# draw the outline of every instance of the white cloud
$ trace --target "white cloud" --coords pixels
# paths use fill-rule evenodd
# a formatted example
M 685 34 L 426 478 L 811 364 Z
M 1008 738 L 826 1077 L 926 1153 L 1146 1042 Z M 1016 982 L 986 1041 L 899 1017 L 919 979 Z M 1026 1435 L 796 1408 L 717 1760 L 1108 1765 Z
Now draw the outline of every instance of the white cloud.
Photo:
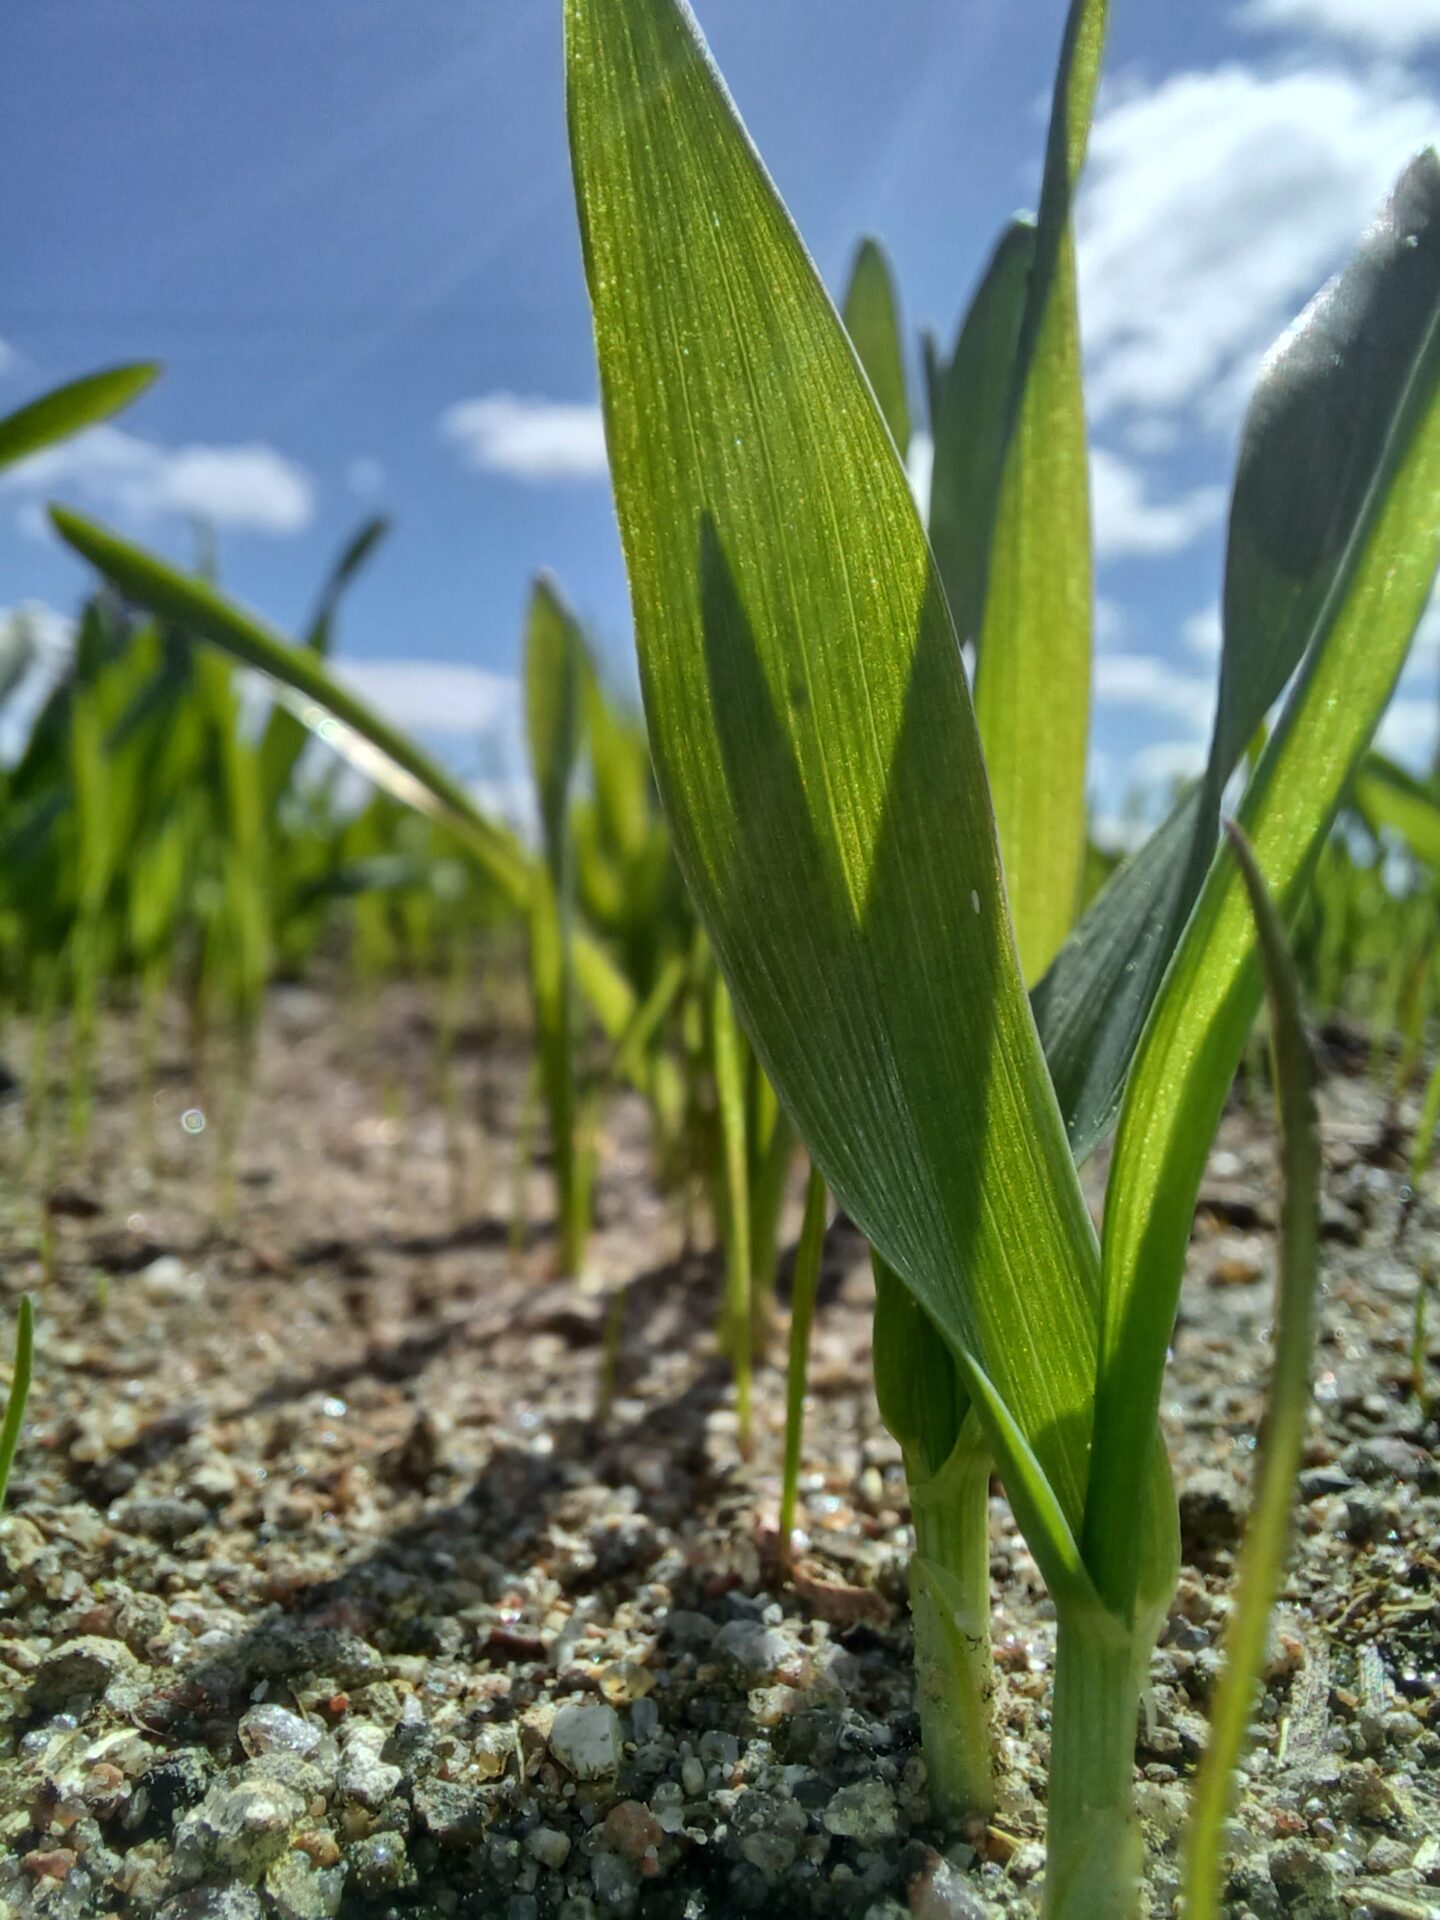
M 1181 631 L 1183 643 L 1188 651 L 1199 658 L 1210 661 L 1218 661 L 1221 652 L 1223 632 L 1220 604 L 1216 601 L 1190 616 L 1184 621 Z
M 598 478 L 608 471 L 602 416 L 598 405 L 562 403 L 503 391 L 458 402 L 446 409 L 439 421 L 440 438 L 456 448 L 465 466 L 533 482 Z
M 1166 790 L 1197 777 L 1203 770 L 1207 757 L 1206 747 L 1199 739 L 1156 742 L 1137 751 L 1128 761 L 1128 773 L 1143 790 L 1156 787 Z
M 1237 64 L 1174 74 L 1155 85 L 1122 82 L 1108 91 L 1093 133 L 1079 216 L 1082 314 L 1090 366 L 1089 409 L 1096 420 L 1127 409 L 1167 415 L 1195 406 L 1214 427 L 1234 424 L 1264 351 L 1353 248 L 1412 153 L 1434 137 L 1440 105 L 1418 78 L 1387 67 L 1364 74 L 1319 64 L 1272 73 Z M 1392 0 L 1354 0 L 1381 13 Z
M 1188 723 L 1199 735 L 1208 731 L 1213 714 L 1216 692 L 1210 683 L 1178 669 L 1156 656 L 1136 653 L 1100 653 L 1094 659 L 1094 689 L 1097 702 L 1113 706 L 1130 707 L 1161 714 Z
M 0 479 L 5 489 L 30 495 L 67 490 L 99 509 L 138 523 L 173 516 L 201 517 L 219 527 L 275 535 L 294 535 L 309 526 L 315 511 L 315 488 L 308 471 L 267 444 L 164 446 L 110 425 L 101 425 L 18 464 Z
M 1118 455 L 1103 448 L 1094 448 L 1091 457 L 1092 500 L 1096 556 L 1102 559 L 1131 555 L 1170 553 L 1186 546 L 1220 518 L 1225 506 L 1225 488 L 1216 485 L 1204 486 L 1170 501 L 1156 500 L 1148 494 L 1145 474 Z
M 345 483 L 349 491 L 358 497 L 367 498 L 377 495 L 384 488 L 386 476 L 383 464 L 374 456 L 361 456 L 352 460 L 346 468 Z
M 464 736 L 481 735 L 513 724 L 519 711 L 519 691 L 513 678 L 470 665 L 431 660 L 380 659 L 346 660 L 337 663 L 339 675 L 398 729 Z
M 1289 29 L 1331 36 L 1385 53 L 1402 55 L 1415 52 L 1427 44 L 1440 43 L 1440 0 L 1248 0 L 1235 17 L 1243 24 L 1258 28 Z

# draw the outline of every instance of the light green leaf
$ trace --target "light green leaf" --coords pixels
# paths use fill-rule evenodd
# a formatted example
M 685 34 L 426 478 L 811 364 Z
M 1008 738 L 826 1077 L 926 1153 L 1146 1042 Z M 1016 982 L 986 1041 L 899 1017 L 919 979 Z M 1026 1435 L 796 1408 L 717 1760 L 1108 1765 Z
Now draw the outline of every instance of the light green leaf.
M 322 659 L 330 655 L 335 616 L 345 591 L 388 531 L 389 522 L 381 516 L 365 521 L 345 546 L 325 582 L 303 644 Z M 267 814 L 271 814 L 287 788 L 310 735 L 302 722 L 282 703 L 276 703 L 268 717 L 260 745 L 260 774 Z
M 911 1290 L 890 1270 L 880 1255 L 873 1255 L 875 1294 L 872 1365 L 877 1403 L 884 1424 L 923 1478 L 935 1475 L 951 1455 L 970 1405 L 947 1344 Z
M 786 1379 L 786 1407 L 779 1530 L 779 1554 L 782 1570 L 788 1572 L 797 1507 L 809 1358 L 809 1344 L 822 1266 L 828 1196 L 821 1175 L 812 1167 L 808 1178 L 803 1221 L 793 1269 Z
M 1325 647 L 1343 606 L 1353 568 L 1384 511 L 1426 366 L 1436 293 L 1440 178 L 1433 155 L 1414 164 L 1352 263 L 1267 360 L 1245 427 L 1230 521 L 1219 707 L 1204 778 L 1179 804 L 1160 832 L 1103 890 L 1033 995 L 1037 1020 L 1077 1161 L 1086 1157 L 1114 1117 L 1142 1026 L 1214 856 L 1222 793 L 1270 708 L 1303 657 Z M 1414 222 L 1417 247 L 1398 243 L 1396 222 Z
M 1399 835 L 1418 859 L 1440 870 L 1440 803 L 1426 786 L 1381 754 L 1371 753 L 1363 761 L 1355 787 L 1355 803 L 1374 832 L 1387 827 Z
M 49 446 L 106 419 L 129 405 L 151 385 L 161 369 L 154 362 L 120 366 L 86 376 L 53 390 L 0 419 L 0 468 L 8 467 Z
M 1268 1002 L 1282 1151 L 1283 1209 L 1273 1371 L 1255 1487 L 1226 1634 L 1225 1663 L 1212 1708 L 1210 1736 L 1195 1787 L 1185 1860 L 1186 1920 L 1219 1920 L 1224 1826 L 1234 1800 L 1234 1772 L 1243 1751 L 1263 1666 L 1271 1615 L 1282 1580 L 1310 1398 L 1318 1260 L 1320 1152 L 1314 1065 L 1301 1020 L 1300 989 L 1282 927 L 1245 837 L 1232 828 L 1234 848 L 1256 924 Z
M 18 1445 L 31 1378 L 33 1355 L 33 1307 L 28 1294 L 20 1299 L 16 1329 L 14 1357 L 4 1416 L 0 1426 L 0 1506 L 2 1508 L 10 1471 Z
M 531 915 L 530 960 L 540 1082 L 551 1133 L 559 1204 L 561 1269 L 568 1274 L 578 1273 L 589 1228 L 590 1158 L 581 1140 L 580 1100 L 577 1083 L 573 953 L 574 841 L 570 816 L 572 787 L 580 743 L 581 698 L 587 662 L 583 638 L 552 583 L 538 580 L 530 602 L 524 652 L 526 723 L 547 871 L 545 884 L 536 883 Z
M 898 297 L 889 263 L 877 240 L 866 238 L 858 250 L 842 309 L 845 326 L 902 460 L 907 457 L 912 435 Z
M 1085 784 L 1089 729 L 1092 577 L 1088 467 L 1072 216 L 1073 198 L 1083 164 L 1104 42 L 1108 0 L 1072 0 L 1055 93 L 1033 257 L 1019 333 L 1004 441 L 1004 460 L 985 585 L 976 674 L 976 706 L 1019 948 L 1027 982 L 1038 980 L 1061 946 L 1077 912 L 1085 833 Z
M 1004 466 L 1021 324 L 1034 257 L 1036 228 L 1031 220 L 1015 219 L 1001 237 L 967 313 L 948 366 L 933 366 L 931 412 L 934 457 L 929 510 L 929 533 L 960 640 L 978 643 L 992 540 Z
M 565 911 L 572 883 L 573 845 L 569 827 L 571 793 L 580 745 L 583 686 L 587 663 L 583 637 L 553 583 L 543 578 L 535 584 L 529 608 L 524 652 L 526 725 L 542 835 L 553 883 Z
M 1019 978 L 975 723 L 955 634 L 896 450 L 827 297 L 706 56 L 689 13 L 670 0 L 567 0 L 570 134 L 614 482 L 629 569 L 652 754 L 682 868 L 757 1053 L 833 1193 L 988 1386 L 987 1416 L 1004 1472 L 1025 1464 L 1010 1445 L 1018 1431 L 1068 1528 L 1077 1525 L 1088 1449 L 1096 1315 L 1094 1238 Z M 1165 1488 L 1136 1521 L 1149 1540 L 1161 1537 Z
M 1271 359 L 1246 426 L 1227 563 L 1227 622 L 1239 617 L 1241 596 L 1251 594 L 1277 620 L 1290 610 L 1315 638 L 1246 791 L 1239 818 L 1282 919 L 1292 919 L 1344 792 L 1392 691 L 1433 586 L 1440 545 L 1440 165 L 1430 153 L 1411 164 L 1352 267 L 1319 298 Z M 1149 1018 L 1127 1086 L 1110 1174 L 1103 1245 L 1103 1333 L 1084 1550 L 1103 1594 L 1116 1605 L 1133 1567 L 1137 1452 L 1153 1428 L 1195 1201 L 1209 1145 L 1262 991 L 1249 904 L 1234 862 L 1215 860 Z
M 153 555 L 66 508 L 52 507 L 50 515 L 61 537 L 127 596 L 191 637 L 205 641 L 270 679 L 307 727 L 407 805 L 447 819 L 515 904 L 524 904 L 529 887 L 526 859 L 512 836 L 481 815 L 463 786 L 331 675 L 313 652 L 294 647 L 206 582 L 177 570 Z
M 513 835 L 484 816 L 464 787 L 327 671 L 314 654 L 283 641 L 253 615 L 199 579 L 179 572 L 152 554 L 64 508 L 51 507 L 51 517 L 62 538 L 126 595 L 192 638 L 202 640 L 268 677 L 308 728 L 388 792 L 419 811 L 445 820 L 464 842 L 504 898 L 528 913 L 534 868 Z M 579 932 L 574 945 L 575 975 L 611 1037 L 622 1033 L 635 1012 L 635 994 L 599 943 Z

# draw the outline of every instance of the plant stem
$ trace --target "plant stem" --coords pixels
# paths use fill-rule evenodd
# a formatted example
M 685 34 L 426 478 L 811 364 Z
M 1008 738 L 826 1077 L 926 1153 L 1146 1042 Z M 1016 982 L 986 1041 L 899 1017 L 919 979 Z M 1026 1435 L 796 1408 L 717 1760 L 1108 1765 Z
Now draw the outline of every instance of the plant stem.
M 822 1261 L 825 1227 L 826 1191 L 822 1175 L 812 1167 L 808 1180 L 805 1211 L 793 1275 L 786 1394 L 786 1414 L 778 1550 L 782 1577 L 789 1576 L 801 1457 L 810 1337 Z
M 1062 1610 L 1058 1623 L 1044 1904 L 1044 1920 L 1129 1920 L 1138 1912 L 1142 1845 L 1133 1799 L 1137 1715 L 1141 1681 L 1150 1643 L 1143 1635 L 1131 1633 L 1115 1616 L 1097 1610 Z
M 923 1478 L 916 1458 L 906 1455 L 916 1547 L 910 1579 L 917 1689 L 924 1752 L 935 1811 L 952 1821 L 993 1813 L 995 1802 L 992 1701 L 994 1689 L 990 1636 L 989 1482 L 992 1462 L 974 1415 L 965 1418 L 953 1452 L 937 1473 Z

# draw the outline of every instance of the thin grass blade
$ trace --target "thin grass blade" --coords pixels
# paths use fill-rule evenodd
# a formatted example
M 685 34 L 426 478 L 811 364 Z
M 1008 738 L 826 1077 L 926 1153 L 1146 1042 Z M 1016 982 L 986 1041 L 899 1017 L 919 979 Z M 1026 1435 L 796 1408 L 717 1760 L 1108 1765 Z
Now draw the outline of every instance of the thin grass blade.
M 1387 827 L 1399 836 L 1418 859 L 1440 871 L 1440 804 L 1428 787 L 1386 757 L 1373 752 L 1366 756 L 1355 784 L 1356 805 L 1373 832 Z
M 929 378 L 934 455 L 928 519 L 930 539 L 961 642 L 978 644 L 993 535 L 1003 473 L 1022 321 L 1035 253 L 1034 221 L 1017 217 L 1002 235 L 965 317 L 948 366 L 932 360 Z
M 23 1295 L 19 1304 L 10 1384 L 3 1421 L 0 1425 L 0 1510 L 3 1505 L 10 1472 L 18 1445 L 32 1376 L 34 1330 L 32 1301 L 28 1295 Z
M 1352 261 L 1272 352 L 1261 374 L 1244 429 L 1229 528 L 1220 695 L 1206 771 L 1150 844 L 1118 871 L 1081 922 L 1034 993 L 1036 1016 L 1076 1159 L 1083 1161 L 1114 1120 L 1141 1031 L 1215 855 L 1223 791 L 1300 661 L 1328 646 L 1356 565 L 1385 512 L 1395 481 L 1397 457 L 1433 358 L 1432 325 L 1440 267 L 1440 184 L 1433 154 L 1415 160 Z M 1415 237 L 1415 248 L 1398 243 L 1400 228 Z
M 902 460 L 909 454 L 912 428 L 898 296 L 890 264 L 878 242 L 868 237 L 859 247 L 842 308 L 844 324 L 871 385 L 872 391 Z
M 1019 950 L 1027 983 L 1039 980 L 1069 932 L 1078 909 L 1085 836 L 1085 785 L 1089 730 L 1092 573 L 1089 482 L 1072 209 L 1085 154 L 1101 62 L 1108 9 L 1106 0 L 1072 0 L 1056 86 L 1039 213 L 1010 390 L 999 495 L 986 573 L 976 669 L 976 705 Z
M 5 468 L 114 415 L 132 403 L 153 383 L 161 368 L 155 363 L 135 363 L 104 370 L 75 380 L 45 394 L 0 419 L 0 468 Z
M 1231 838 L 1257 928 L 1268 1006 L 1281 1139 L 1283 1206 L 1273 1372 L 1253 1497 L 1226 1635 L 1225 1666 L 1215 1695 L 1209 1740 L 1195 1787 L 1185 1859 L 1186 1920 L 1219 1920 L 1224 1826 L 1235 1797 L 1235 1770 L 1243 1750 L 1275 1600 L 1283 1577 L 1295 1488 L 1310 1401 L 1318 1258 L 1320 1153 L 1314 1065 L 1301 1017 L 1300 990 L 1283 928 L 1247 841 L 1232 827 Z
M 788 1573 L 797 1508 L 808 1372 L 810 1338 L 822 1264 L 827 1198 L 823 1177 L 812 1167 L 807 1184 L 805 1208 L 792 1277 L 786 1384 L 786 1412 L 779 1526 L 779 1553 L 782 1571 Z
M 1033 1508 L 1077 1525 L 1088 1449 L 1095 1320 L 1094 1239 L 1019 977 L 976 729 L 956 636 L 896 450 L 831 305 L 704 52 L 690 12 L 669 0 L 567 0 L 570 133 L 614 481 L 629 569 L 652 754 L 682 869 L 759 1057 L 832 1192 L 989 1386 L 986 1414 L 1004 1471 L 1036 1472 L 1049 1491 Z
M 1316 637 L 1246 790 L 1238 818 L 1283 920 L 1292 920 L 1346 788 L 1391 695 L 1433 586 L 1440 547 L 1440 166 L 1432 153 L 1414 162 L 1368 238 L 1359 262 L 1326 291 L 1281 345 L 1260 388 L 1246 437 L 1254 464 L 1241 455 L 1226 598 L 1249 591 L 1280 617 L 1290 604 Z M 1196 1197 L 1209 1147 L 1262 992 L 1252 917 L 1236 864 L 1215 859 L 1146 1027 L 1127 1086 L 1111 1169 L 1103 1243 L 1103 1329 L 1085 1555 L 1112 1605 L 1126 1589 L 1136 1548 L 1128 1517 L 1138 1490 L 1136 1450 L 1153 1428 Z M 1341 535 L 1345 552 L 1320 563 Z

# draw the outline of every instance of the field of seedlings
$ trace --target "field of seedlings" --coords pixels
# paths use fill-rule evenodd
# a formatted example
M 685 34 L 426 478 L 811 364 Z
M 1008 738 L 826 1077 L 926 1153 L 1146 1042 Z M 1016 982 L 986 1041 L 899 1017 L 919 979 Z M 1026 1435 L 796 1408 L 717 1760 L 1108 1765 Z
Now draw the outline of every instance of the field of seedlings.
M 46 528 L 87 570 L 74 642 L 0 771 L 0 1913 L 46 1920 L 1159 1920 L 1437 1920 L 1440 1903 L 1440 757 L 1405 766 L 1375 746 L 1440 565 L 1440 159 L 1421 151 L 1257 370 L 1228 497 L 1215 716 L 1204 765 L 1125 858 L 1098 835 L 1089 793 L 1097 597 L 1074 209 L 1103 67 L 1106 0 L 1070 0 L 1035 211 L 1001 232 L 951 339 L 911 340 L 888 254 L 867 239 L 834 306 L 682 0 L 564 0 L 569 156 L 642 699 L 634 704 L 552 577 L 534 583 L 519 661 L 530 805 L 520 826 L 336 666 L 347 601 L 391 536 L 381 514 L 354 528 L 293 635 L 105 520 L 54 503 Z M 0 468 L 24 465 L 121 415 L 162 375 L 148 362 L 89 372 L 0 418 Z M 21 619 L 0 651 L 0 708 L 35 665 Z M 919 507 L 906 458 L 926 434 L 935 466 Z

